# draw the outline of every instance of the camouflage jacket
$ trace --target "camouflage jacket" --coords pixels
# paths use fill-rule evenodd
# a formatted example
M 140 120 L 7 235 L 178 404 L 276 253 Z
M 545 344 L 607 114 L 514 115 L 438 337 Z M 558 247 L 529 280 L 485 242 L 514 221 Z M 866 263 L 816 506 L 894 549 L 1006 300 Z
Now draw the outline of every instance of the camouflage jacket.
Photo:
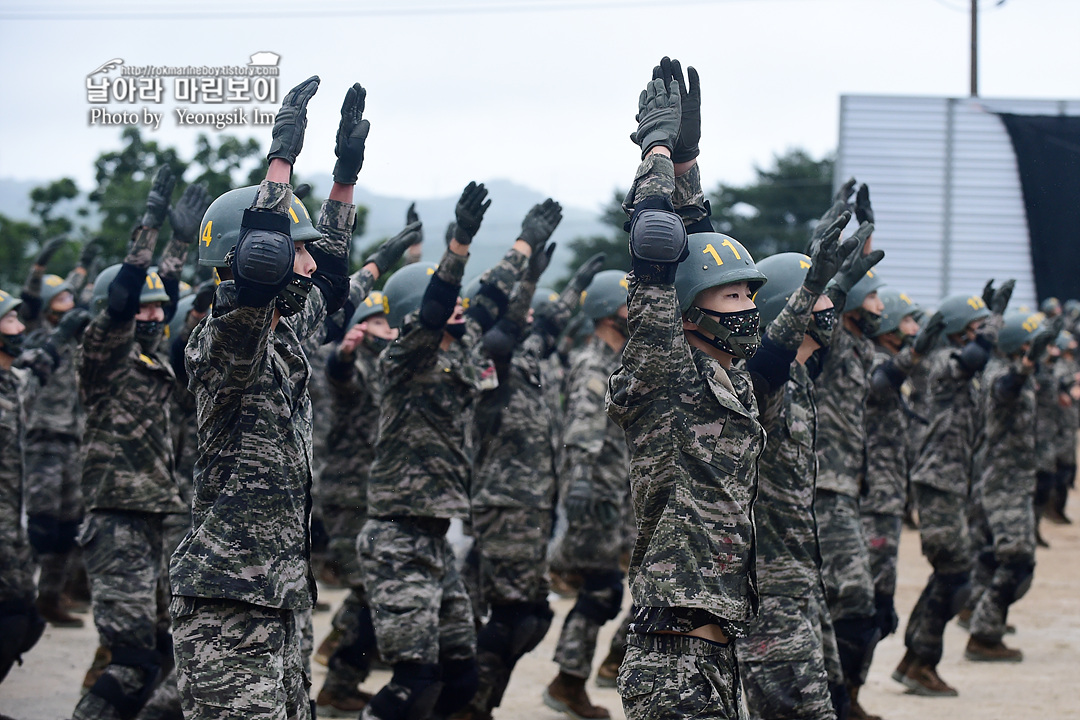
M 195 397 L 189 389 L 187 373 L 184 367 L 184 349 L 193 328 L 186 327 L 179 336 L 170 340 L 170 358 L 177 382 L 171 397 L 170 417 L 177 478 L 182 500 L 190 512 L 194 466 L 198 454 L 198 435 Z
M 310 570 L 311 409 L 307 386 L 311 370 L 301 343 L 321 328 L 327 309 L 324 292 L 312 289 L 301 313 L 280 320 L 272 331 L 273 307 L 239 307 L 234 282 L 226 281 L 217 288 L 211 312 L 192 332 L 184 353 L 190 388 L 196 399 L 199 433 L 199 455 L 195 465 L 192 528 L 172 556 L 170 573 L 173 595 L 228 599 L 268 607 L 302 610 L 313 606 L 317 591 Z M 355 210 L 353 205 L 327 199 L 323 205 L 318 227 L 324 237 L 315 241 L 324 252 L 347 258 Z M 255 205 L 284 213 L 293 197 L 288 184 L 262 182 Z M 369 288 L 374 278 L 364 271 Z
M 865 478 L 866 458 L 865 404 L 869 386 L 868 379 L 873 356 L 873 344 L 869 339 L 856 335 L 841 324 L 833 331 L 830 351 L 820 374 L 814 381 L 818 413 L 817 453 L 819 461 L 818 488 L 858 499 Z
M 84 431 L 85 421 L 85 412 L 80 402 L 76 369 L 76 359 L 78 352 L 78 343 L 74 338 L 62 344 L 53 346 L 58 356 L 58 363 L 48 382 L 43 385 L 28 408 L 27 430 L 32 433 L 36 431 L 80 439 Z M 26 345 L 31 348 L 41 347 L 51 338 L 52 328 L 43 326 L 27 336 Z
M 805 366 L 793 360 L 786 382 L 777 387 L 762 388 L 756 392 L 760 422 L 767 435 L 767 441 L 758 464 L 758 496 L 753 508 L 757 534 L 757 582 L 761 594 L 794 597 L 808 597 L 820 584 L 820 555 L 813 505 L 818 463 L 815 449 L 817 430 L 817 422 L 813 383 Z M 777 317 L 766 329 L 766 336 L 791 352 L 797 351 L 817 297 L 800 287 Z M 746 364 L 753 371 L 752 360 Z
M 1057 426 L 1056 458 L 1059 465 L 1076 465 L 1077 430 L 1080 426 L 1080 405 L 1074 398 L 1069 404 L 1063 407 L 1059 406 L 1060 417 Z M 1056 362 L 1054 376 L 1057 392 L 1068 394 L 1076 383 L 1076 375 L 1078 368 L 1075 361 L 1062 357 Z M 1037 420 L 1037 427 L 1041 424 Z
M 379 400 L 382 382 L 377 370 L 377 356 L 361 342 L 351 358 L 341 356 L 336 348 L 331 352 L 325 372 L 330 390 L 330 407 L 329 430 L 325 443 L 327 456 L 320 480 L 320 500 L 327 505 L 347 508 L 361 515 L 366 514 L 367 498 L 367 480 L 374 457 L 379 417 Z
M 1044 360 L 1039 365 L 1035 373 L 1036 401 L 1037 408 L 1036 425 L 1036 469 L 1040 472 L 1052 473 L 1056 470 L 1058 442 L 1062 417 L 1062 410 L 1059 405 L 1058 383 L 1055 375 L 1057 366 L 1061 361 L 1049 362 Z
M 22 521 L 23 499 L 23 437 L 25 429 L 25 404 L 36 382 L 28 370 L 18 368 L 0 369 L 0 545 L 3 549 L 0 553 L 0 601 L 32 601 L 35 590 L 32 574 L 34 570 L 29 541 Z
M 386 386 L 380 404 L 378 440 L 368 486 L 368 514 L 373 517 L 467 518 L 470 511 L 469 499 L 474 449 L 475 402 L 481 390 L 481 377 L 494 378 L 494 368 L 480 357 L 479 345 L 482 331 L 478 322 L 467 314 L 465 336 L 443 351 L 440 346 L 445 330 L 426 328 L 414 313 L 406 322 L 399 337 L 379 356 L 378 372 Z M 527 263 L 527 257 L 512 250 L 485 275 L 507 297 Z M 435 272 L 446 282 L 459 286 L 468 257 L 454 254 L 448 248 Z
M 860 512 L 901 517 L 904 512 L 909 472 L 909 428 L 912 423 L 904 408 L 899 388 L 891 386 L 877 389 L 872 384 L 866 402 L 865 416 L 867 443 L 866 491 L 860 502 Z M 875 345 L 874 358 L 870 373 L 887 366 L 895 373 L 907 375 L 914 366 L 913 354 L 908 348 L 895 355 L 879 345 Z
M 624 431 L 631 451 L 630 481 L 639 532 L 630 562 L 629 581 L 634 604 L 640 608 L 660 608 L 676 618 L 687 611 L 706 613 L 735 635 L 745 632 L 745 625 L 756 613 L 757 602 L 754 503 L 758 488 L 758 461 L 766 442 L 748 374 L 736 369 L 727 371 L 710 356 L 689 346 L 683 333 L 675 290 L 671 285 L 640 285 L 631 274 L 628 301 L 630 339 L 622 353 L 622 364 L 608 382 L 607 413 Z

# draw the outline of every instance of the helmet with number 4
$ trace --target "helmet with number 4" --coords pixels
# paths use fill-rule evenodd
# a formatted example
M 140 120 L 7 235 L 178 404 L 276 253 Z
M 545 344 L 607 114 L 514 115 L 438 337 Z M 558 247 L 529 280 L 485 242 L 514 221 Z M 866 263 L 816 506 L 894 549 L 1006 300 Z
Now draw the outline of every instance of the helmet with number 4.
M 117 264 L 105 269 L 99 273 L 94 282 L 93 291 L 90 306 L 94 313 L 100 312 L 107 304 L 109 287 L 120 271 L 121 265 Z M 165 289 L 162 281 L 155 268 L 150 268 L 147 272 L 145 281 L 140 294 L 140 304 L 156 302 L 168 303 L 170 299 Z
M 202 219 L 199 237 L 199 265 L 218 268 L 228 267 L 229 263 L 224 260 L 237 243 L 244 211 L 250 207 L 259 187 L 253 185 L 232 190 L 221 195 L 208 207 Z M 295 242 L 307 242 L 319 239 L 321 235 L 313 225 L 309 214 L 303 203 L 294 195 L 289 210 L 291 239 Z

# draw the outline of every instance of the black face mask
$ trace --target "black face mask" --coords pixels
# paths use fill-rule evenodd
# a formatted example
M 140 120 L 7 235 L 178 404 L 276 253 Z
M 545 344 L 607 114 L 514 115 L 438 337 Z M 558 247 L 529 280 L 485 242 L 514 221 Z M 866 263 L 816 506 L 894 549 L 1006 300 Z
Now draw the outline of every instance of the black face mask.
M 721 313 L 692 306 L 685 316 L 687 320 L 696 324 L 702 329 L 714 336 L 711 339 L 698 330 L 690 331 L 693 335 L 716 348 L 737 358 L 748 359 L 755 355 L 760 344 L 760 311 L 756 308 L 728 313 Z
M 617 315 L 611 317 L 611 319 L 617 329 L 623 337 L 629 339 L 629 333 L 628 318 L 623 318 Z
M 466 323 L 455 323 L 453 324 L 448 324 L 443 328 L 450 336 L 456 340 L 461 340 L 464 336 L 466 332 Z
M 362 341 L 363 345 L 375 355 L 379 355 L 390 344 L 390 340 L 369 334 L 365 334 Z
M 882 321 L 881 315 L 870 312 L 861 307 L 856 310 L 855 324 L 866 337 L 872 337 L 876 336 L 880 329 Z
M 153 321 L 136 321 L 135 334 L 135 339 L 142 349 L 144 353 L 152 353 L 156 348 L 163 334 L 164 323 Z
M 0 334 L 0 351 L 4 352 L 13 357 L 17 357 L 22 351 L 24 343 L 24 333 L 16 334 Z
M 831 340 L 831 335 L 836 324 L 836 315 L 835 308 L 827 308 L 820 311 L 816 311 L 812 313 L 812 318 L 806 329 L 806 334 L 822 347 L 829 347 Z
M 275 307 L 282 317 L 290 317 L 302 311 L 305 306 L 307 297 L 313 285 L 312 279 L 294 273 L 293 278 L 289 284 L 279 292 L 275 299 Z

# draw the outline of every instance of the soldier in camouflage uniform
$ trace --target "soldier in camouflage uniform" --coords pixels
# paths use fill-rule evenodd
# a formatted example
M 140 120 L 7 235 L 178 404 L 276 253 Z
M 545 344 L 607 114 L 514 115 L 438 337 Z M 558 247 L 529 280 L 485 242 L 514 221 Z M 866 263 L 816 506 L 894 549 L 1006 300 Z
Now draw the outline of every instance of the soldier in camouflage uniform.
M 451 519 L 468 517 L 475 403 L 482 388 L 496 381 L 493 369 L 479 357 L 481 335 L 492 328 L 504 312 L 513 287 L 534 252 L 543 252 L 542 241 L 524 232 L 498 264 L 486 272 L 466 311 L 460 299 L 460 287 L 470 244 L 490 203 L 484 185 L 468 184 L 457 205 L 455 231 L 437 268 L 417 262 L 397 272 L 384 287 L 392 325 L 401 327 L 401 335 L 379 356 L 378 371 L 386 387 L 380 405 L 378 439 L 368 485 L 368 515 L 357 543 L 380 654 L 394 669 L 392 680 L 373 697 L 361 717 L 388 720 L 450 714 L 463 708 L 477 691 L 475 627 L 470 600 L 458 572 L 446 534 Z
M 141 223 L 135 230 L 124 264 L 105 270 L 96 280 L 92 309 L 96 314 L 85 332 L 78 368 L 80 397 L 87 411 L 82 484 L 88 512 L 79 534 L 91 583 L 94 617 L 101 644 L 109 653 L 109 663 L 74 710 L 75 719 L 134 717 L 165 678 L 167 693 L 172 682 L 172 642 L 169 633 L 168 598 L 163 549 L 163 523 L 165 515 L 185 512 L 175 477 L 168 404 L 175 377 L 161 342 L 164 326 L 172 317 L 178 298 L 179 274 L 197 230 L 201 198 L 199 186 L 190 186 L 177 206 L 168 208 L 174 179 L 167 165 L 156 174 Z M 174 231 L 159 260 L 160 274 L 148 271 L 161 225 L 168 214 Z
M 65 605 L 68 598 L 62 595 L 65 584 L 79 560 L 75 536 L 84 511 L 80 487 L 81 461 L 79 446 L 82 438 L 85 414 L 79 402 L 75 366 L 75 356 L 81 334 L 56 348 L 60 361 L 56 370 L 28 408 L 26 444 L 26 505 L 29 537 L 41 569 L 38 584 L 38 609 L 48 622 L 61 627 L 83 627 L 83 621 L 69 613 Z M 74 307 L 74 298 L 85 283 L 86 271 L 82 263 L 91 259 L 96 247 L 89 243 L 80 264 L 65 279 L 44 273 L 48 260 L 57 246 L 55 240 L 46 243 L 31 269 L 22 291 L 20 314 L 27 328 L 26 346 L 41 347 L 67 312 L 86 313 Z
M 1071 520 L 1065 513 L 1069 489 L 1074 485 L 1076 473 L 1077 430 L 1080 426 L 1080 368 L 1076 361 L 1077 340 L 1072 333 L 1063 330 L 1055 340 L 1053 347 L 1062 354 L 1055 366 L 1055 386 L 1059 392 L 1060 422 L 1057 429 L 1055 482 L 1048 503 L 1048 519 L 1058 524 L 1071 524 Z
M 1035 488 L 1036 389 L 1032 373 L 1060 328 L 1044 326 L 1042 313 L 1013 312 L 1006 316 L 998 338 L 998 352 L 985 369 L 980 386 L 985 424 L 984 451 L 980 459 L 980 468 L 972 489 L 972 537 L 976 547 L 975 561 L 979 566 L 979 574 L 988 579 L 971 603 L 973 608 L 965 657 L 974 661 L 1018 662 L 1023 659 L 1021 651 L 1005 646 L 1002 641 L 1009 606 L 1025 594 L 1031 584 L 1035 563 L 1034 510 L 1032 502 Z
M 325 372 L 329 384 L 331 417 L 326 441 L 327 457 L 321 480 L 324 517 L 327 521 L 330 557 L 350 591 L 331 622 L 340 639 L 328 658 L 328 674 L 316 700 L 319 714 L 333 716 L 339 713 L 358 714 L 371 696 L 358 691 L 357 686 L 366 678 L 376 647 L 375 635 L 356 550 L 357 537 L 367 517 L 367 478 L 374 455 L 382 379 L 377 370 L 378 355 L 399 333 L 386 321 L 384 293 L 374 291 L 367 295 L 353 314 L 343 340 L 332 348 Z
M 633 214 L 629 240 L 633 262 L 628 299 L 630 337 L 620 367 L 608 383 L 607 412 L 625 431 L 631 448 L 630 479 L 639 532 L 630 564 L 630 588 L 636 610 L 617 684 L 627 718 L 737 718 L 740 714 L 739 680 L 734 638 L 743 636 L 758 607 L 753 506 L 757 490 L 757 466 L 765 444 L 749 374 L 733 366 L 733 359 L 753 356 L 758 344 L 758 313 L 750 296 L 766 280 L 746 250 L 734 240 L 711 231 L 696 163 L 700 123 L 700 97 L 696 71 L 689 69 L 690 86 L 682 82 L 682 68 L 665 57 L 639 101 L 638 128 L 632 137 L 640 145 L 643 158 L 625 205 Z
M 965 601 L 970 588 L 971 553 L 966 514 L 980 419 L 974 381 L 984 368 L 997 337 L 1001 316 L 1012 292 L 1011 280 L 996 290 L 988 283 L 983 297 L 962 295 L 947 296 L 921 331 L 916 344 L 928 351 L 938 345 L 937 338 L 944 335 L 947 344 L 928 353 L 924 361 L 929 366 L 930 392 L 926 416 L 932 420 L 920 453 L 911 471 L 912 486 L 918 512 L 922 552 L 934 569 L 909 619 L 905 632 L 906 653 L 891 676 L 908 687 L 912 693 L 929 696 L 954 696 L 958 693 L 941 678 L 936 669 L 942 655 L 944 627 Z
M 1036 541 L 1039 546 L 1050 547 L 1043 538 L 1039 526 L 1050 502 L 1056 483 L 1058 439 L 1062 422 L 1062 410 L 1059 404 L 1061 398 L 1056 377 L 1060 354 L 1052 345 L 1038 364 L 1034 373 L 1036 392 L 1036 448 L 1035 452 L 1036 482 L 1034 501 L 1036 521 Z
M 583 686 L 591 672 L 597 636 L 602 624 L 619 616 L 623 593 L 623 574 L 618 564 L 623 540 L 621 517 L 629 487 L 627 479 L 628 453 L 623 431 L 604 413 L 607 378 L 617 369 L 626 334 L 625 272 L 610 270 L 598 273 L 585 291 L 583 313 L 595 322 L 595 330 L 583 348 L 574 355 L 564 382 L 566 396 L 559 479 L 567 528 L 552 550 L 551 567 L 558 574 L 575 577 L 580 583 L 575 604 L 564 621 L 554 657 L 560 671 L 544 692 L 544 702 L 554 709 L 587 718 L 609 718 L 607 709 L 592 705 Z

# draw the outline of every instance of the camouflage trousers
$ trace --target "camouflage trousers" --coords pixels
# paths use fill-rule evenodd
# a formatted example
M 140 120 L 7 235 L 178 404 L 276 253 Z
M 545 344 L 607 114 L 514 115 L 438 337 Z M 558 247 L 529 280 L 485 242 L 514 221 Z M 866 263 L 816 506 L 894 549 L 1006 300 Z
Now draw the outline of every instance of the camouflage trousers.
M 361 570 L 357 550 L 357 539 L 367 518 L 365 514 L 359 512 L 354 508 L 324 503 L 322 509 L 324 526 L 329 537 L 327 551 L 329 560 L 336 568 L 344 585 L 348 587 L 363 587 L 363 574 Z
M 332 625 L 340 634 L 340 642 L 328 661 L 328 669 L 324 687 L 337 694 L 346 694 L 366 679 L 370 669 L 371 662 L 377 650 L 375 640 L 372 618 L 365 591 L 362 584 L 351 588 L 332 619 Z
M 975 580 L 968 606 L 973 609 L 969 629 L 971 636 L 989 645 L 1000 642 L 1005 632 L 1009 607 L 1026 593 L 1032 581 L 1035 562 L 1034 535 L 1034 509 L 1029 495 L 1026 502 L 1022 493 L 1011 507 L 1005 502 L 997 502 L 993 512 L 987 511 L 983 503 L 974 502 L 971 514 L 971 535 L 975 551 Z
M 384 661 L 392 665 L 404 662 L 436 664 L 442 661 L 475 658 L 476 634 L 470 601 L 455 564 L 453 550 L 445 536 L 447 523 L 434 518 L 411 518 L 379 519 L 368 518 L 357 541 L 379 650 Z
M 672 720 L 688 718 L 715 720 L 738 720 L 745 717 L 741 706 L 739 672 L 734 643 L 723 645 L 688 636 L 631 633 L 626 656 L 620 668 L 617 685 L 627 720 Z
M 479 563 L 479 587 L 480 595 L 485 605 L 540 602 L 545 601 L 549 590 L 547 547 L 551 532 L 551 511 L 544 509 L 509 507 L 473 508 L 472 527 Z
M 873 617 L 874 613 L 874 584 L 870 566 L 869 552 L 856 499 L 836 493 L 819 489 L 814 504 L 822 560 L 821 573 L 829 611 L 834 622 L 849 618 Z
M 868 547 L 871 572 L 876 595 L 893 596 L 896 588 L 898 552 L 902 525 L 902 517 L 893 515 L 863 512 L 860 516 Z
M 943 634 L 948 621 L 959 611 L 966 599 L 970 586 L 971 557 L 966 515 L 968 501 L 966 497 L 916 483 L 913 490 L 919 515 L 922 552 L 933 567 L 933 571 L 909 618 L 905 632 L 905 646 L 924 663 L 935 666 L 940 661 L 943 651 Z
M 179 691 L 185 720 L 222 720 L 240 718 L 247 720 L 311 720 L 311 710 L 309 697 L 310 675 L 304 668 L 301 650 L 303 618 L 298 612 L 221 599 L 176 597 L 171 604 Z
M 26 511 L 28 515 L 44 515 L 52 517 L 61 522 L 79 521 L 84 513 L 84 506 L 81 489 L 81 457 L 78 439 L 72 436 L 40 431 L 33 431 L 27 434 L 25 449 L 25 495 Z
M 556 539 L 549 556 L 551 569 L 560 573 L 570 573 L 591 570 L 603 572 L 619 569 L 619 558 L 624 546 L 624 523 L 621 517 L 613 525 L 603 525 L 598 522 L 568 522 L 564 533 Z
M 831 636 L 831 625 L 823 628 L 823 619 L 827 612 L 814 597 L 791 597 L 762 595 L 760 599 L 758 618 L 751 624 L 747 636 L 738 640 L 737 655 L 750 718 L 769 720 L 806 719 L 835 720 L 835 715 L 830 692 L 830 677 L 826 668 L 825 645 L 825 632 Z

